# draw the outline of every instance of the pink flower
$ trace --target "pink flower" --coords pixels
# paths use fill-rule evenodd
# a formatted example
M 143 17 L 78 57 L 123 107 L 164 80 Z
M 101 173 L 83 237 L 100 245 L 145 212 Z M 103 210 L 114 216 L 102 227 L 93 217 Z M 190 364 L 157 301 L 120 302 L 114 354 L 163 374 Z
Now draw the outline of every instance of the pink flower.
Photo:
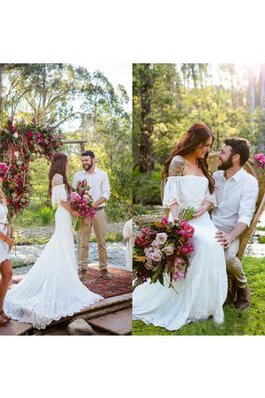
M 178 271 L 172 274 L 172 278 L 174 281 L 179 280 L 183 280 L 185 277 L 185 273 L 182 271 Z
M 193 252 L 194 251 L 194 247 L 192 243 L 189 243 L 185 244 L 181 249 L 180 247 L 180 252 L 184 254 L 188 254 Z
M 174 266 L 178 269 L 180 269 L 180 267 L 183 266 L 181 265 L 185 263 L 184 259 L 181 257 L 176 257 L 174 262 Z
M 161 221 L 164 226 L 171 224 L 170 223 L 167 217 L 165 216 L 163 217 L 162 217 Z
M 174 249 L 173 246 L 169 245 L 167 246 L 165 246 L 163 250 L 167 256 L 169 256 L 173 254 L 174 253 Z
M 151 244 L 151 246 L 155 247 L 153 248 L 158 248 L 159 246 L 159 244 L 157 240 L 154 240 Z
M 194 234 L 194 228 L 186 221 L 182 221 L 181 224 L 181 228 L 182 228 L 180 232 L 178 233 L 180 234 L 185 238 L 191 238 Z
M 153 252 L 152 259 L 153 261 L 157 262 L 161 261 L 162 257 L 162 254 L 160 250 L 156 250 Z
M 161 233 L 157 233 L 156 238 L 156 240 L 159 244 L 160 245 L 166 244 L 165 243 L 167 240 L 167 234 L 163 232 Z
M 0 179 L 1 177 L 4 181 L 7 177 L 7 174 L 9 169 L 6 163 L 0 163 Z
M 259 153 L 254 156 L 254 160 L 257 162 L 257 166 L 260 168 L 264 168 L 265 166 L 265 155 L 261 153 Z
M 153 265 L 152 261 L 149 261 L 145 263 L 145 268 L 148 270 L 152 270 L 154 267 L 154 263 Z
M 152 248 L 148 247 L 149 248 L 145 248 L 144 251 L 146 257 L 148 261 L 151 260 L 152 260 L 153 250 Z

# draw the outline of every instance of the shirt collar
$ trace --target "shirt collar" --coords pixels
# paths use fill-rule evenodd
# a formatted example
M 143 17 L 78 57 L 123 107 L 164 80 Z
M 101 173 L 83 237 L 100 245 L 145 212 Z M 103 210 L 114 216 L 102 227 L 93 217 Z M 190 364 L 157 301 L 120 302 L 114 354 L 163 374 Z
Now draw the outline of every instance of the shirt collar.
M 245 176 L 246 171 L 242 168 L 241 168 L 238 172 L 233 175 L 232 178 L 237 181 L 238 181 L 242 180 Z
M 231 177 L 230 178 L 230 179 L 234 179 L 235 181 L 239 181 L 243 179 L 245 176 L 246 172 L 242 167 L 240 170 Z M 225 171 L 223 170 L 221 170 L 222 174 L 221 173 L 222 178 L 226 181 L 228 181 L 225 177 Z

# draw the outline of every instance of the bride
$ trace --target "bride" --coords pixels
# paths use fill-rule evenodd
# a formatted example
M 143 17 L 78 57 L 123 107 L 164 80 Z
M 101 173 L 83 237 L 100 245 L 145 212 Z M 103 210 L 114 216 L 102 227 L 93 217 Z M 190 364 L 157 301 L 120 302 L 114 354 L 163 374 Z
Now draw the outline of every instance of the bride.
M 191 206 L 196 208 L 197 212 L 189 223 L 194 227 L 195 231 L 192 241 L 195 247 L 185 279 L 174 282 L 174 289 L 168 287 L 166 275 L 164 287 L 160 282 L 152 283 L 146 282 L 136 288 L 133 294 L 133 319 L 139 319 L 147 323 L 151 323 L 156 326 L 162 326 L 169 330 L 175 330 L 192 321 L 197 321 L 213 317 L 216 323 L 222 323 L 224 319 L 223 306 L 227 292 L 227 280 L 225 260 L 223 247 L 219 244 L 215 238 L 216 229 L 210 218 L 208 210 L 215 205 L 214 180 L 208 170 L 207 158 L 214 138 L 208 127 L 202 124 L 196 123 L 189 128 L 177 145 L 172 151 L 170 156 L 165 163 L 162 175 L 167 179 L 164 192 L 163 206 L 170 209 L 170 220 L 176 222 L 178 218 L 178 210 L 180 206 Z
M 52 206 L 58 205 L 55 217 L 55 232 L 39 257 L 33 266 L 23 279 L 16 285 L 12 286 L 5 297 L 4 306 L 5 313 L 14 320 L 30 323 L 36 328 L 43 329 L 54 320 L 58 320 L 63 317 L 72 315 L 77 312 L 103 298 L 102 297 L 88 290 L 79 280 L 75 255 L 74 243 L 72 231 L 71 213 L 75 214 L 67 202 L 67 197 L 70 192 L 70 186 L 67 180 L 66 174 L 67 164 L 67 156 L 61 153 L 54 154 L 54 156 L 49 174 L 49 193 L 52 199 Z

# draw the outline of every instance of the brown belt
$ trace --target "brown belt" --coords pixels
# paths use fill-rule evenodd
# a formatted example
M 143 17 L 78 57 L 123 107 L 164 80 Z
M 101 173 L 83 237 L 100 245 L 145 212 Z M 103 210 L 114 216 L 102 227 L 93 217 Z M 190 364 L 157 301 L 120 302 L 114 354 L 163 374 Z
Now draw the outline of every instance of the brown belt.
M 98 211 L 101 210 L 105 208 L 105 206 L 102 206 L 95 209 Z

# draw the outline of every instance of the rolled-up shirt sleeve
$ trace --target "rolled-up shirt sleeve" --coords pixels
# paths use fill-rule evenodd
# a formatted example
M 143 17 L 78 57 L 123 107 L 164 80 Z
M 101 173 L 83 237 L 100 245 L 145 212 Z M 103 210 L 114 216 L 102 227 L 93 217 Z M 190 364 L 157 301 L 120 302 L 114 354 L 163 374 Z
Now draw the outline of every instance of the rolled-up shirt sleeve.
M 107 200 L 109 199 L 110 195 L 110 188 L 109 181 L 107 173 L 104 172 L 102 180 L 102 182 L 101 186 L 102 192 L 101 196 L 105 198 Z
M 73 181 L 72 185 L 74 189 L 77 189 L 78 181 L 78 173 L 75 173 L 73 180 Z
M 163 206 L 164 208 L 168 208 L 175 203 L 179 205 L 180 204 L 179 195 L 179 177 L 175 176 L 173 177 L 168 177 L 164 190 L 163 202 Z
M 253 179 L 252 183 L 248 185 L 247 189 L 242 193 L 242 195 L 239 208 L 238 219 L 238 223 L 240 222 L 245 224 L 249 227 L 250 225 L 255 211 L 256 203 L 258 195 L 259 188 L 258 187 L 258 183 L 256 179 L 255 180 Z

